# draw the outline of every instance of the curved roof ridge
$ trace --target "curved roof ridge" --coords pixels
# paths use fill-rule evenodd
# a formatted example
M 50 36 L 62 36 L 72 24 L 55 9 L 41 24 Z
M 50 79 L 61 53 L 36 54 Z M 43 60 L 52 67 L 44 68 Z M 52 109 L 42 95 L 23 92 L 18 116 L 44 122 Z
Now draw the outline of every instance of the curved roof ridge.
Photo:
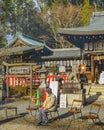
M 93 12 L 93 16 L 104 16 L 104 11 L 100 11 L 98 12 Z
M 53 52 L 62 51 L 67 51 L 74 50 L 78 50 L 80 49 L 76 47 L 74 48 L 61 48 L 53 49 L 48 46 L 45 44 L 45 47 L 51 51 Z
M 44 46 L 43 43 L 38 40 L 38 41 L 31 37 L 23 34 L 24 33 L 18 32 L 17 32 L 13 38 L 12 42 L 5 47 L 9 47 L 13 44 L 14 44 L 15 41 L 19 39 L 26 43 L 28 46 Z
M 61 34 L 75 34 L 78 35 L 76 34 L 80 35 L 78 34 L 83 35 L 89 34 L 87 35 L 96 34 L 104 34 L 104 11 L 100 11 L 102 12 L 94 12 L 92 17 L 91 20 L 90 24 L 87 26 L 80 27 L 68 28 L 59 28 L 58 32 Z
M 25 34 L 26 33 L 22 33 L 23 37 L 25 37 L 39 42 L 42 42 L 40 39 L 36 38 L 30 36 Z

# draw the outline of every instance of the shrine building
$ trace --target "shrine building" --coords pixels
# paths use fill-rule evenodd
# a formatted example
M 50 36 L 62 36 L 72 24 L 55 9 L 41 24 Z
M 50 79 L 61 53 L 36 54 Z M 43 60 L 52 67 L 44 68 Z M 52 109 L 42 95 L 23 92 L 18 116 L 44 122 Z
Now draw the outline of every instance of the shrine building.
M 84 73 L 87 77 L 89 81 L 90 79 L 92 83 L 98 83 L 99 77 L 102 71 L 104 71 L 104 11 L 100 12 L 94 12 L 89 25 L 84 27 L 70 28 L 60 28 L 58 31 L 60 35 L 64 37 L 73 44 L 75 44 L 76 47 L 80 48 L 82 56 L 83 64 L 86 65 L 86 71 Z

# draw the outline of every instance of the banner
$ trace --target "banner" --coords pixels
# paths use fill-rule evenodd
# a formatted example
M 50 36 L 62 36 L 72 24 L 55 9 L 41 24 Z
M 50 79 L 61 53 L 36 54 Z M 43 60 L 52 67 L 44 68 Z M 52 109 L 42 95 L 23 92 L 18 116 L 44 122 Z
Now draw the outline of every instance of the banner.
M 57 99 L 58 95 L 58 81 L 51 81 L 50 84 L 50 86 L 49 86 L 52 90 L 53 93 L 56 97 Z
M 60 108 L 66 108 L 66 94 L 61 94 L 60 97 Z

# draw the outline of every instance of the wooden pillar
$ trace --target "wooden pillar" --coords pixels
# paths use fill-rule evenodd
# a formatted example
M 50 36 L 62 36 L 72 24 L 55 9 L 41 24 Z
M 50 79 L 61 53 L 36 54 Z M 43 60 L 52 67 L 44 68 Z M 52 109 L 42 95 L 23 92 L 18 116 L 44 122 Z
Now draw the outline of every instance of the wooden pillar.
M 30 67 L 30 99 L 32 96 L 32 64 Z
M 9 96 L 9 87 L 7 82 L 6 84 L 7 90 L 7 99 Z M 6 79 L 8 76 L 8 66 L 6 66 Z M 6 82 L 6 80 L 4 81 Z
M 93 84 L 94 82 L 94 56 L 91 56 L 91 80 Z
M 84 52 L 82 50 L 82 64 L 84 64 Z

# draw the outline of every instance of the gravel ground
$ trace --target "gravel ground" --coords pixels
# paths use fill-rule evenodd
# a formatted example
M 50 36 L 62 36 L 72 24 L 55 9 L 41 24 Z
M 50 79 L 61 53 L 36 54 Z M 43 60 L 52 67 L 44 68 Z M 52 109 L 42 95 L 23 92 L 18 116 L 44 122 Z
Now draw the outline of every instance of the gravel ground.
M 47 126 L 38 126 L 36 125 L 37 119 L 37 115 L 36 117 L 34 111 L 32 116 L 29 112 L 27 112 L 26 108 L 28 107 L 29 103 L 29 101 L 25 100 L 22 100 L 15 102 L 15 104 L 18 108 L 18 115 L 16 116 L 14 116 L 14 111 L 10 110 L 9 111 L 8 115 L 8 119 L 6 119 L 5 114 L 5 112 L 3 108 L 7 105 L 10 105 L 8 104 L 4 104 L 0 106 L 0 130 L 32 130 L 41 130 L 39 129 L 46 130 L 104 130 L 104 104 L 101 109 L 100 114 L 101 123 L 92 124 L 94 123 L 90 120 L 88 121 L 86 120 L 78 119 L 74 121 L 73 119 L 72 121 L 72 116 L 71 116 L 66 112 L 68 112 L 68 108 L 63 108 L 65 109 L 59 108 L 59 111 L 61 119 L 57 119 L 53 121 L 50 121 L 49 125 Z M 83 114 L 86 114 L 89 110 L 89 106 L 91 105 L 85 105 L 83 109 Z M 101 103 L 104 103 L 104 101 L 101 101 Z

